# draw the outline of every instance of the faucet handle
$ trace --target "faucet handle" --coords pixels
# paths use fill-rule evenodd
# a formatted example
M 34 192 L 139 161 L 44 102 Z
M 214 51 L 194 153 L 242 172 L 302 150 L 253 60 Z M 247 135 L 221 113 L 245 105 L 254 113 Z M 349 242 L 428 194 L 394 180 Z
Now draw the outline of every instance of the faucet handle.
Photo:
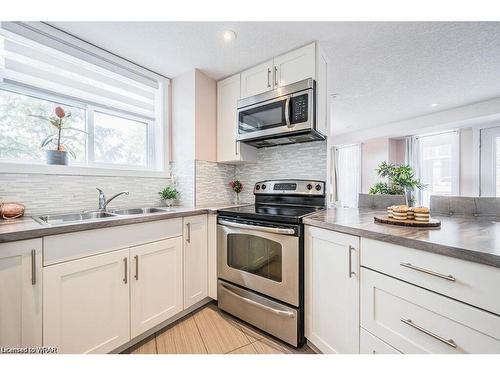
M 103 194 L 103 190 L 97 187 L 96 186 L 96 190 L 101 194 Z

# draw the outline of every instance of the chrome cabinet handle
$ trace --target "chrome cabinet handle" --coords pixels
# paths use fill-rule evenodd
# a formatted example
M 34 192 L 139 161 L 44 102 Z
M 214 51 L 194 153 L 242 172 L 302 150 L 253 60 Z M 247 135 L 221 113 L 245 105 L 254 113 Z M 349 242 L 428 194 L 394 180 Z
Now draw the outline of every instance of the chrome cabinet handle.
M 267 87 L 270 88 L 271 86 L 270 80 L 271 68 L 268 68 L 268 72 L 267 79 L 268 82 Z
M 275 73 L 275 86 L 278 87 L 278 70 L 277 66 L 274 67 Z
M 428 330 L 413 323 L 411 319 L 407 319 L 401 318 L 400 321 L 405 324 L 410 326 L 421 332 L 426 334 L 442 342 L 451 347 L 456 349 L 457 348 L 457 344 L 451 339 L 446 339 L 436 334 L 435 334 Z
M 139 278 L 139 259 L 138 255 L 136 255 L 134 256 L 135 262 L 135 276 L 134 276 L 137 281 Z
M 410 263 L 405 263 L 401 262 L 400 265 L 407 268 L 411 269 L 428 274 L 434 276 L 445 279 L 451 281 L 456 281 L 456 278 L 451 275 L 447 275 L 416 266 L 415 266 Z
M 186 239 L 187 243 L 190 243 L 191 237 L 191 224 L 189 223 L 186 224 L 187 232 L 187 237 Z
M 355 277 L 356 273 L 353 271 L 352 270 L 352 251 L 356 249 L 353 246 L 349 245 L 349 267 L 348 274 L 349 278 L 352 278 L 353 274 Z
M 36 285 L 37 282 L 36 277 L 36 251 L 37 250 L 33 249 L 31 251 L 31 274 L 32 272 L 31 283 L 32 285 Z
M 289 95 L 286 99 L 285 106 L 285 121 L 288 128 L 294 127 L 293 126 L 290 122 L 290 97 Z
M 254 225 L 237 223 L 230 221 L 219 219 L 218 223 L 222 225 L 232 227 L 251 230 L 257 230 L 259 231 L 272 233 L 279 234 L 287 234 L 291 235 L 295 234 L 295 230 L 290 228 L 277 228 L 260 226 Z
M 124 267 L 124 276 L 123 280 L 124 284 L 127 284 L 128 280 L 128 269 L 127 260 L 129 260 L 125 257 L 124 259 L 123 257 Z
M 235 142 L 235 155 L 239 155 L 239 143 L 236 139 Z
M 286 317 L 293 318 L 294 314 L 291 312 L 283 310 L 279 310 L 259 303 L 248 298 L 242 296 L 234 292 L 227 288 L 224 284 L 220 284 L 224 289 L 227 293 L 247 303 L 262 309 L 267 310 L 276 315 L 284 316 Z

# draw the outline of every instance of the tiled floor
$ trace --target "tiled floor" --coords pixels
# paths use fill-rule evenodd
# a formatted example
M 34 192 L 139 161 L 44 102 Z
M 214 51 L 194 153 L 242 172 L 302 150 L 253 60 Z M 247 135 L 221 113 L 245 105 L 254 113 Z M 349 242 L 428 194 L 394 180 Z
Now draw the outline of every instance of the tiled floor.
M 290 346 L 261 332 L 254 328 L 219 310 L 215 304 L 209 304 L 197 310 L 165 329 L 153 335 L 126 351 L 126 353 L 137 354 L 239 354 L 311 354 L 315 353 L 306 345 L 299 349 Z

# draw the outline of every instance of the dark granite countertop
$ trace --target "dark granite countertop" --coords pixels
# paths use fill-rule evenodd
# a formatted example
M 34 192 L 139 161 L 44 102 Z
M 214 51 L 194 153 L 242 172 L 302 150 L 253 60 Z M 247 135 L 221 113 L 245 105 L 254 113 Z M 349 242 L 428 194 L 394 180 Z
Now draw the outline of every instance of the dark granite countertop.
M 124 225 L 182 217 L 207 213 L 215 213 L 220 209 L 232 207 L 244 206 L 249 204 L 213 203 L 215 204 L 192 207 L 171 207 L 175 211 L 169 212 L 139 215 L 121 216 L 112 217 L 95 221 L 80 222 L 55 225 L 47 225 L 41 224 L 30 217 L 24 217 L 20 219 L 10 221 L 0 220 L 0 243 L 42 237 L 52 235 L 95 229 Z
M 327 229 L 395 244 L 488 265 L 500 268 L 500 218 L 491 218 L 466 216 L 460 217 L 434 216 L 441 221 L 441 228 L 415 228 L 374 223 L 374 215 L 384 215 L 386 211 L 377 211 L 365 209 L 333 208 L 315 213 L 303 219 L 305 224 Z

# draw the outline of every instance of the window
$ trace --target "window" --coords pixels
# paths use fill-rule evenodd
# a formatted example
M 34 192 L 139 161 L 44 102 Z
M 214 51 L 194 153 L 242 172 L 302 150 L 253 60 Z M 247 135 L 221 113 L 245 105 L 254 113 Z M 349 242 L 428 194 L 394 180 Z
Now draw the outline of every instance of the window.
M 480 195 L 486 197 L 500 197 L 500 126 L 485 128 L 480 130 Z
M 417 137 L 418 146 L 419 176 L 421 181 L 428 186 L 420 192 L 419 203 L 429 207 L 430 195 L 459 195 L 459 134 L 457 130 L 449 132 L 432 135 L 426 135 Z
M 344 207 L 357 207 L 358 203 L 358 196 L 361 189 L 361 144 L 356 144 L 354 145 L 341 146 L 335 148 L 335 181 L 337 196 L 337 200 L 340 205 Z
M 64 146 L 72 153 L 71 164 L 77 166 L 112 169 L 154 171 L 164 171 L 168 165 L 166 145 L 166 94 L 169 80 L 113 56 L 102 57 L 93 50 L 85 50 L 78 44 L 73 45 L 54 36 L 39 32 L 21 23 L 6 22 L 1 24 L 0 33 L 0 162 L 7 163 L 44 164 L 45 154 L 40 146 L 44 139 L 57 131 L 49 122 L 36 116 L 49 116 L 58 105 L 71 114 L 66 125 L 72 129 L 66 131 L 67 141 Z

